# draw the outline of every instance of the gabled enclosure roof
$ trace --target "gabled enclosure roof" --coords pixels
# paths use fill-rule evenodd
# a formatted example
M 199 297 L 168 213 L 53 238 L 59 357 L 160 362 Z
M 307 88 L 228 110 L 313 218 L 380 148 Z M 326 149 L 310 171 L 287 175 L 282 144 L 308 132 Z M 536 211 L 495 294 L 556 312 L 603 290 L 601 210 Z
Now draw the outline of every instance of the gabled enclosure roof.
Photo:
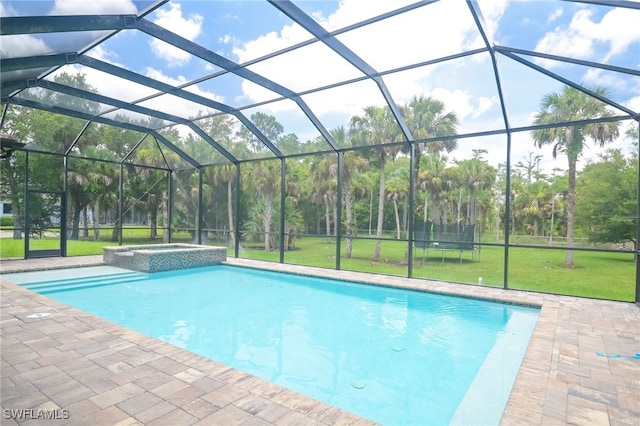
M 640 1 L 567 1 L 425 0 L 419 2 L 396 0 L 291 1 L 149 1 L 145 0 L 97 1 L 58 0 L 28 1 L 2 1 L 0 10 L 1 94 L 4 115 L 13 104 L 72 116 L 90 123 L 100 123 L 134 130 L 151 136 L 179 154 L 191 166 L 248 160 L 222 145 L 203 129 L 202 119 L 226 115 L 264 148 L 264 157 L 282 158 L 301 154 L 300 145 L 283 143 L 280 138 L 260 130 L 256 112 L 274 116 L 288 134 L 294 134 L 300 142 L 321 141 L 312 148 L 317 152 L 334 152 L 350 148 L 330 132 L 370 106 L 388 107 L 397 124 L 402 144 L 420 141 L 419 135 L 413 135 L 400 110 L 414 96 L 433 96 L 460 117 L 459 138 L 531 130 L 531 118 L 543 96 L 568 84 L 610 105 L 614 118 L 640 120 Z M 181 135 L 190 134 L 209 142 L 213 155 L 196 158 L 161 135 L 163 129 L 177 129 Z M 57 78 L 63 74 L 83 76 L 85 85 L 74 84 L 78 80 Z M 593 92 L 595 86 L 608 88 L 605 96 Z

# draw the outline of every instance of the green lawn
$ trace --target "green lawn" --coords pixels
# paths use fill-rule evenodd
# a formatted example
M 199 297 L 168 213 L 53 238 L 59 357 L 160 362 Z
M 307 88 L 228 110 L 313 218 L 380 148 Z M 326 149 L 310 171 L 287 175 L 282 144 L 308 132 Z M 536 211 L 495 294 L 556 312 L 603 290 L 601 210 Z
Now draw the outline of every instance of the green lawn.
M 635 293 L 635 264 L 632 253 L 575 252 L 575 269 L 563 268 L 565 250 L 511 248 L 509 252 L 509 288 L 633 302 Z M 502 287 L 504 279 L 504 251 L 502 247 L 484 246 L 477 253 L 464 252 L 460 264 L 458 252 L 445 252 L 442 261 L 442 252 L 433 249 L 423 252 L 420 248 L 414 252 L 413 277 L 476 284 L 481 276 L 483 285 Z M 349 259 L 344 258 L 344 240 L 342 246 L 341 269 L 401 276 L 407 276 L 407 264 L 402 264 L 406 243 L 389 240 L 383 241 L 380 262 L 371 262 L 375 244 L 374 240 L 354 240 L 353 257 Z M 304 238 L 296 241 L 296 249 L 285 253 L 285 263 L 335 268 L 335 247 L 332 240 L 328 245 L 326 238 Z M 254 246 L 240 250 L 239 257 L 260 260 L 279 261 L 279 252 L 266 252 Z
M 575 252 L 575 269 L 563 268 L 565 250 L 511 248 L 509 252 L 509 288 L 633 302 L 635 293 L 635 265 L 632 253 Z M 504 251 L 503 247 L 483 246 L 480 251 L 474 253 L 464 252 L 460 264 L 458 252 L 445 252 L 443 261 L 442 252 L 432 249 L 425 251 L 418 249 L 414 252 L 413 277 L 476 284 L 482 276 L 483 285 L 502 287 L 504 274 Z M 372 262 L 375 240 L 354 240 L 352 259 L 344 258 L 345 247 L 342 240 L 340 269 L 400 276 L 407 276 L 407 266 L 403 261 L 406 243 L 390 240 L 382 241 L 381 262 Z M 334 240 L 327 241 L 327 237 L 306 237 L 295 240 L 295 250 L 285 252 L 285 263 L 334 268 L 336 263 Z M 69 256 L 101 254 L 103 245 L 116 245 L 110 241 L 69 241 L 67 249 Z M 279 262 L 279 251 L 264 252 L 259 243 L 242 243 L 239 257 L 244 258 Z M 0 242 L 0 254 L 1 258 L 24 257 L 24 241 L 4 237 Z M 149 244 L 148 229 L 126 229 L 123 234 L 125 244 Z M 31 248 L 54 249 L 59 247 L 59 240 L 55 238 L 45 238 L 30 241 Z M 191 236 L 187 233 L 174 234 L 174 241 L 191 242 Z M 233 256 L 231 248 L 228 255 Z M 160 243 L 159 237 L 155 242 Z

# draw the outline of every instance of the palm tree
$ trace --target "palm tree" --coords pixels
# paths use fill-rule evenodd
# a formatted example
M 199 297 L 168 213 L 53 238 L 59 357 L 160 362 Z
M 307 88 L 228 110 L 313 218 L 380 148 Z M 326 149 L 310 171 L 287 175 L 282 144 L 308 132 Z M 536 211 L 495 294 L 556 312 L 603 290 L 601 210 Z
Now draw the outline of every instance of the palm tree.
M 567 229 L 566 236 L 568 249 L 565 260 L 565 267 L 574 267 L 574 251 L 569 249 L 574 248 L 574 214 L 576 191 L 576 173 L 577 163 L 587 140 L 591 139 L 595 145 L 601 146 L 616 139 L 619 133 L 619 122 L 601 122 L 599 123 L 581 124 L 573 126 L 564 126 L 538 129 L 533 132 L 534 142 L 539 148 L 552 143 L 554 159 L 560 153 L 566 154 L 568 161 L 568 176 L 569 182 L 566 218 L 567 222 Z M 612 113 L 603 102 L 573 87 L 566 86 L 559 92 L 553 92 L 544 96 L 534 121 L 534 125 L 544 125 L 610 117 Z M 605 88 L 596 87 L 589 90 L 604 98 L 608 95 Z
M 458 121 L 457 115 L 453 112 L 445 112 L 445 107 L 444 103 L 432 97 L 414 96 L 402 110 L 408 126 L 414 138 L 418 140 L 456 135 L 457 131 Z M 427 144 L 421 143 L 415 144 L 414 149 L 414 167 L 413 174 L 414 182 L 418 182 L 420 171 L 420 167 L 422 151 L 426 144 L 426 151 L 430 153 L 440 153 L 444 151 L 449 153 L 457 148 L 457 140 L 453 139 L 448 139 L 439 141 L 432 141 Z M 407 242 L 404 262 L 408 261 L 408 254 L 409 242 Z M 412 205 L 416 205 L 416 191 L 414 190 L 412 196 Z M 427 219 L 425 207 L 424 218 L 425 222 Z
M 323 156 L 321 157 L 314 157 L 310 164 L 311 176 L 311 182 L 314 189 L 312 196 L 313 200 L 319 200 L 319 203 L 324 205 L 325 209 L 325 222 L 327 239 L 327 243 L 330 243 L 331 231 L 331 220 L 330 211 L 336 204 L 336 195 L 335 197 L 337 182 L 337 167 L 334 157 Z M 336 227 L 337 219 L 334 212 L 334 230 Z
M 71 234 L 69 239 L 74 240 L 78 240 L 80 236 L 79 232 L 80 216 L 82 211 L 90 202 L 90 200 L 86 189 L 88 181 L 86 167 L 88 167 L 89 161 L 83 163 L 85 167 L 84 170 L 79 167 L 80 170 L 69 170 L 67 174 L 67 192 L 72 219 L 72 227 Z
M 419 176 L 420 187 L 424 189 L 427 194 L 425 198 L 424 213 L 424 221 L 426 222 L 429 215 L 429 201 L 431 201 L 432 221 L 437 224 L 442 223 L 441 216 L 442 207 L 441 206 L 441 194 L 445 189 L 449 176 L 449 172 L 447 168 L 447 157 L 439 154 L 431 154 L 424 157 L 423 168 Z
M 343 157 L 343 177 L 342 181 L 343 187 L 343 196 L 345 207 L 346 220 L 345 229 L 346 236 L 345 249 L 345 258 L 352 258 L 352 237 L 356 235 L 354 185 L 354 180 L 357 174 L 367 169 L 369 164 L 368 160 L 357 151 L 347 151 Z
M 113 204 L 118 199 L 114 192 L 117 191 L 118 171 L 116 164 L 108 162 L 92 162 L 93 166 L 88 175 L 88 191 L 93 202 L 92 208 L 94 240 L 98 241 L 100 238 L 100 223 L 99 219 L 101 210 Z M 113 156 L 110 150 L 97 150 L 93 147 L 86 147 L 85 149 L 90 151 L 92 158 L 101 158 L 107 160 L 113 160 Z M 84 225 L 87 226 L 87 221 Z
M 398 148 L 385 149 L 382 145 L 397 141 L 399 134 L 399 128 L 389 108 L 376 107 L 373 106 L 365 108 L 363 116 L 355 116 L 351 118 L 351 134 L 355 139 L 369 144 L 379 148 L 379 163 L 378 165 L 380 173 L 379 182 L 379 192 L 378 215 L 376 237 L 377 237 L 373 260 L 378 261 L 380 257 L 381 247 L 381 241 L 383 230 L 385 195 L 385 174 L 384 170 L 388 155 L 394 158 L 398 151 Z
M 273 160 L 260 161 L 253 169 L 252 177 L 255 181 L 256 191 L 258 196 L 264 199 L 264 208 L 263 225 L 265 241 L 265 251 L 272 250 L 271 224 L 274 213 L 274 204 L 280 192 L 280 162 Z
M 227 209 L 230 244 L 231 249 L 235 247 L 235 228 L 234 221 L 233 198 L 233 190 L 236 177 L 236 166 L 231 164 L 225 164 L 227 165 L 217 166 L 216 169 L 215 180 L 220 181 L 227 184 Z
M 250 174 L 252 182 L 245 183 L 254 187 L 259 198 L 264 199 L 264 208 L 263 223 L 265 243 L 265 251 L 270 251 L 272 248 L 271 222 L 274 214 L 274 204 L 280 193 L 280 181 L 281 165 L 280 161 L 274 160 L 265 160 L 251 164 L 248 170 Z M 283 127 L 273 116 L 258 112 L 251 115 L 251 120 L 258 129 L 273 143 L 277 145 L 283 132 Z M 237 135 L 242 143 L 247 144 L 256 158 L 264 157 L 268 149 L 257 136 L 246 127 L 242 127 L 238 132 Z
M 409 172 L 408 161 L 405 161 L 403 166 L 390 171 L 386 184 L 387 198 L 393 202 L 396 225 L 396 238 L 401 240 L 401 232 L 405 230 L 407 205 L 409 188 Z M 403 220 L 401 223 L 399 212 L 398 201 L 401 201 L 403 206 Z
M 158 222 L 158 216 L 161 210 L 165 216 L 164 193 L 167 189 L 167 175 L 165 171 L 146 167 L 137 167 L 129 170 L 133 173 L 127 180 L 127 185 L 129 188 L 129 192 L 134 198 L 134 204 L 126 210 L 133 210 L 138 204 L 147 215 L 150 228 L 149 239 L 155 240 L 157 236 Z M 165 163 L 165 159 L 169 158 L 170 154 L 165 154 L 152 144 L 148 144 L 140 147 L 136 150 L 133 157 L 135 162 L 152 166 L 161 167 L 166 167 Z
M 477 221 L 477 203 L 479 192 L 486 188 L 491 187 L 496 177 L 496 170 L 485 161 L 477 157 L 465 160 L 458 161 L 458 175 L 461 179 L 461 183 L 469 190 L 469 198 L 468 205 L 467 224 L 475 224 Z
M 288 197 L 285 203 L 284 222 L 284 237 L 283 246 L 285 251 L 288 251 L 293 248 L 295 239 L 298 233 L 304 230 L 304 221 L 303 212 L 296 206 L 297 202 L 297 197 Z M 276 216 L 280 215 L 279 208 L 280 210 L 279 204 L 276 209 L 278 213 Z
M 365 170 L 368 166 L 368 160 L 357 151 L 348 151 L 343 154 L 342 187 L 342 198 L 344 202 L 346 219 L 345 230 L 346 235 L 345 250 L 345 258 L 351 258 L 352 254 L 352 236 L 356 236 L 355 219 L 355 207 L 353 181 L 357 174 Z M 336 185 L 337 166 L 335 163 L 325 164 L 329 160 L 325 158 L 320 162 L 321 166 L 317 168 L 325 171 L 320 176 L 319 182 L 332 188 Z M 349 138 L 349 131 L 343 126 L 338 126 L 330 131 L 331 135 L 338 145 L 343 146 L 351 145 Z M 339 212 L 334 215 L 335 222 L 334 227 L 336 233 L 339 222 Z M 327 226 L 329 225 L 328 212 L 328 202 L 327 205 Z M 336 201 L 334 196 L 334 206 Z
M 201 120 L 197 123 L 201 128 L 218 143 L 224 147 L 229 152 L 239 158 L 248 157 L 248 149 L 243 143 L 234 143 L 234 130 L 236 126 L 236 119 L 229 115 L 218 115 Z M 227 210 L 230 247 L 235 247 L 236 227 L 234 216 L 233 190 L 236 182 L 236 166 L 231 164 L 223 164 L 225 165 L 215 166 L 214 183 L 226 183 L 227 189 Z M 245 127 L 241 134 L 246 140 L 256 136 L 249 132 Z M 250 146 L 258 145 L 254 149 L 262 149 L 262 144 L 252 139 L 249 144 Z
M 529 231 L 530 230 L 533 236 L 538 236 L 540 228 L 540 224 L 545 215 L 544 206 L 545 208 L 544 202 L 545 194 L 543 181 L 537 181 L 530 184 L 523 185 L 516 198 L 515 212 L 516 216 L 521 217 L 531 223 Z

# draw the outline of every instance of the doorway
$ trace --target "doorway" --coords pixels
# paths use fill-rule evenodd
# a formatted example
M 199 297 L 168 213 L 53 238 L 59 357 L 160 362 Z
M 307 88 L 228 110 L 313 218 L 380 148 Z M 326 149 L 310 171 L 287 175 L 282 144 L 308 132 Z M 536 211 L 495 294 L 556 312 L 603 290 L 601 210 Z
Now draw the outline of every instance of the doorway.
M 26 210 L 25 259 L 66 256 L 66 249 L 65 214 L 65 199 L 64 192 L 56 191 L 27 190 Z

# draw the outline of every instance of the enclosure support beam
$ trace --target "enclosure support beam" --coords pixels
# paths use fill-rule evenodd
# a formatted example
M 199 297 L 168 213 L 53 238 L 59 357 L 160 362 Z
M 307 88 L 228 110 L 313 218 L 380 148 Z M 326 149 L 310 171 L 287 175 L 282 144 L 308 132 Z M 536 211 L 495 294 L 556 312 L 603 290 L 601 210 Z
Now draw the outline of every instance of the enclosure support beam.
M 505 185 L 506 185 L 505 192 L 504 239 L 504 265 L 503 288 L 508 289 L 508 272 L 509 250 L 510 224 L 510 202 L 511 180 L 511 131 L 507 130 L 507 151 Z
M 23 233 L 24 237 L 24 258 L 27 259 L 29 251 L 29 238 L 28 231 L 30 227 L 29 220 L 30 222 L 30 212 L 28 188 L 29 176 L 29 151 L 25 151 L 25 167 L 24 190 L 24 219 L 23 217 L 24 225 Z
M 197 244 L 202 244 L 202 238 L 203 226 L 202 228 L 203 216 L 202 212 L 203 206 L 203 170 L 200 166 L 198 169 L 198 208 L 196 228 L 197 235 L 196 240 Z
M 297 93 L 261 75 L 195 43 L 187 39 L 169 31 L 161 26 L 145 19 L 141 19 L 137 21 L 137 29 L 149 35 L 185 51 L 251 82 L 274 92 L 295 102 L 298 106 L 330 144 L 335 151 L 339 148 L 333 138 L 320 121 Z M 278 152 L 274 150 L 274 155 L 278 156 Z M 260 135 L 255 135 L 260 138 Z
M 407 274 L 408 278 L 413 278 L 413 257 L 414 235 L 415 209 L 414 203 L 415 199 L 415 180 L 414 171 L 416 167 L 416 157 L 415 155 L 416 145 L 412 143 L 410 151 L 410 163 L 409 184 L 408 207 L 409 214 L 408 216 L 407 233 L 408 231 L 407 240 L 407 257 L 408 255 L 407 264 Z
M 476 0 L 466 0 L 477 27 L 481 35 L 490 55 L 497 89 L 500 102 L 502 115 L 507 136 L 506 182 L 505 218 L 504 267 L 503 288 L 508 289 L 508 267 L 509 245 L 510 217 L 510 185 L 511 163 L 511 139 L 512 131 L 510 122 L 508 116 L 502 82 L 497 62 L 495 44 L 489 38 L 485 29 L 487 26 Z M 483 247 L 479 245 L 479 250 Z
M 9 103 L 3 105 L 2 112 L 0 116 L 0 129 L 3 127 L 7 112 L 8 112 L 10 105 Z
M 240 230 L 239 221 L 240 216 L 239 213 L 239 196 L 241 180 L 241 174 L 240 163 L 235 164 L 236 174 L 234 189 L 234 195 L 233 199 L 234 207 L 234 218 L 235 222 L 233 231 L 234 233 L 234 255 L 237 259 L 239 257 L 240 239 L 240 235 L 239 228 Z
M 272 5 L 280 11 L 313 35 L 321 42 L 352 65 L 365 74 L 377 85 L 390 110 L 395 118 L 400 129 L 407 140 L 412 141 L 413 137 L 399 108 L 392 97 L 379 73 L 369 64 L 324 28 L 292 2 L 288 0 L 268 0 Z
M 81 130 L 66 150 L 64 154 L 65 156 L 65 163 L 66 161 L 67 155 L 69 155 L 73 150 L 82 136 L 86 131 L 91 124 L 92 122 L 88 120 L 85 124 Z
M 119 185 L 118 208 L 118 223 L 117 225 L 119 230 L 118 235 L 118 245 L 123 245 L 123 208 L 124 184 L 123 174 L 124 170 L 124 165 L 120 162 L 119 169 Z
M 594 91 L 572 81 L 548 70 L 538 65 L 508 51 L 502 51 L 502 53 L 506 56 L 530 68 L 535 70 L 560 82 L 584 93 L 599 100 L 604 103 L 611 106 L 632 116 L 637 115 L 634 111 L 627 107 L 599 94 Z
M 338 154 L 338 165 L 337 188 L 337 200 L 336 200 L 338 216 L 334 225 L 336 236 L 336 269 L 339 270 L 341 269 L 341 239 L 342 231 L 341 222 L 340 218 L 342 217 L 342 191 L 343 169 L 343 162 L 344 152 L 340 151 Z
M 173 198 L 172 190 L 173 182 L 173 171 L 169 169 L 168 176 L 167 199 L 168 199 L 167 204 L 168 225 L 164 232 L 168 232 L 168 236 L 165 238 L 163 235 L 163 240 L 170 244 L 172 241 L 172 220 Z
M 636 220 L 636 242 L 635 251 L 634 255 L 636 264 L 636 277 L 635 300 L 636 303 L 640 303 L 640 252 L 638 249 L 638 245 L 640 242 L 640 185 L 637 185 L 637 198 L 636 205 L 637 203 Z M 637 139 L 638 145 L 637 143 L 638 154 L 640 159 L 640 118 L 636 118 L 636 122 L 638 126 Z M 636 172 L 637 174 L 637 182 L 640 182 L 640 167 L 638 167 Z
M 61 240 L 60 242 L 61 254 L 62 258 L 67 256 L 67 236 L 66 227 L 67 221 L 66 196 L 67 192 L 68 168 L 68 156 L 64 154 L 63 161 L 63 177 L 62 188 L 61 211 L 60 236 Z M 92 213 L 97 215 L 97 212 Z
M 286 161 L 283 157 L 281 160 L 280 158 L 281 166 L 281 180 L 280 215 L 280 229 L 279 236 L 280 240 L 279 255 L 279 262 L 284 264 L 285 252 L 286 248 L 285 245 L 285 231 L 285 221 L 286 197 L 287 193 L 286 188 Z

